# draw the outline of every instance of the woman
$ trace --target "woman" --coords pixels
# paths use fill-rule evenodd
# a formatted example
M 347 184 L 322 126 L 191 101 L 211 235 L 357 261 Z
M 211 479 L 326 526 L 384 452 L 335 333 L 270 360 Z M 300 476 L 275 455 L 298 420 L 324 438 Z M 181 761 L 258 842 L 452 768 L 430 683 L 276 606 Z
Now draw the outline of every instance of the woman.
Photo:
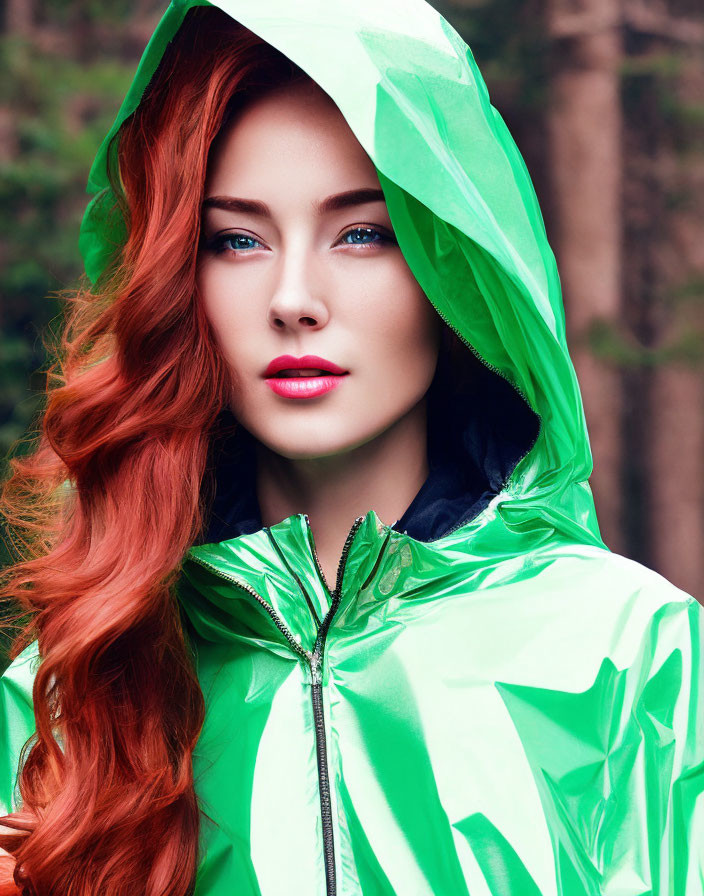
M 217 8 L 187 0 L 171 3 L 147 48 L 131 90 L 94 164 L 80 242 L 92 288 L 79 292 L 65 338 L 62 380 L 50 392 L 38 451 L 15 465 L 4 499 L 10 521 L 29 530 L 27 559 L 9 571 L 5 589 L 31 617 L 2 681 L 1 784 L 5 893 L 116 894 L 404 894 L 702 894 L 702 732 L 701 606 L 657 575 L 603 547 L 587 482 L 591 461 L 579 392 L 565 342 L 558 276 L 528 174 L 464 43 L 440 16 L 420 0 L 365 5 L 302 3 L 220 1 Z

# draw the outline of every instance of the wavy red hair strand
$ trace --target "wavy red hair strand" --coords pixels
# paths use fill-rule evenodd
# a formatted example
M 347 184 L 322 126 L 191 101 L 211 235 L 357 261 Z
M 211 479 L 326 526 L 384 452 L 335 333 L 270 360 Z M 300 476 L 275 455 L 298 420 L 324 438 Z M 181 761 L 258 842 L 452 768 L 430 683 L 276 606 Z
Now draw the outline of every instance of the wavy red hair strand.
M 245 98 L 303 73 L 282 54 L 213 6 L 191 9 L 165 54 L 139 106 L 118 132 L 117 170 L 109 172 L 128 237 L 108 271 L 92 289 L 85 280 L 76 291 L 63 293 L 68 313 L 48 376 L 45 402 L 32 452 L 11 461 L 11 473 L 2 490 L 1 508 L 19 558 L 3 575 L 0 598 L 19 608 L 13 619 L 12 659 L 36 637 L 41 658 L 33 685 L 36 732 L 24 748 L 18 785 L 22 808 L 0 820 L 0 896 L 184 896 L 193 890 L 198 858 L 199 810 L 190 762 L 204 719 L 204 703 L 174 589 L 185 552 L 202 530 L 207 510 L 208 470 L 213 430 L 233 383 L 196 294 L 195 280 L 202 200 L 210 145 Z

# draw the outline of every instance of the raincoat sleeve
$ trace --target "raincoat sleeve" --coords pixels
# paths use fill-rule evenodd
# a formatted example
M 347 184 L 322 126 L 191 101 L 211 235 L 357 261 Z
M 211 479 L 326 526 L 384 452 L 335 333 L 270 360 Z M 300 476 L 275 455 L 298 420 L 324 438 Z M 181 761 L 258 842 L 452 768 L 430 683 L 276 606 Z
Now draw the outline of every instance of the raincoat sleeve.
M 614 688 L 601 694 L 610 704 L 603 717 L 610 719 L 604 781 L 612 782 L 592 807 L 598 809 L 585 829 L 591 832 L 580 840 L 600 878 L 601 894 L 662 894 L 666 896 L 704 896 L 704 608 L 692 596 L 662 605 L 644 632 L 638 658 Z
M 688 597 L 680 612 L 673 615 L 673 625 L 680 633 L 671 651 L 655 649 L 655 660 L 636 704 L 635 719 L 643 734 L 643 746 L 640 757 L 644 774 L 641 796 L 652 829 L 648 830 L 653 878 L 657 880 L 661 856 L 664 863 L 659 875 L 662 886 L 660 892 L 681 896 L 704 896 L 704 607 L 692 597 Z M 666 806 L 659 794 L 670 792 Z
M 0 815 L 8 814 L 16 809 L 15 788 L 21 752 L 24 745 L 34 732 L 35 728 L 32 695 L 33 680 L 38 660 L 37 642 L 35 641 L 26 648 L 11 664 L 0 678 Z

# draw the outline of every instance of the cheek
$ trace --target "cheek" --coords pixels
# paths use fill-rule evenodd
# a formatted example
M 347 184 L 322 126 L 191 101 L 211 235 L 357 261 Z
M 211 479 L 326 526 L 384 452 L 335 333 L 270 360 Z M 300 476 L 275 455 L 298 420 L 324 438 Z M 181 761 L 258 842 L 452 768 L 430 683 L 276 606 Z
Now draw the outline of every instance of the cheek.
M 239 354 L 238 350 L 246 335 L 247 324 L 242 314 L 241 302 L 239 307 L 229 278 L 215 268 L 204 265 L 197 273 L 196 281 L 199 297 L 219 345 L 224 355 L 230 363 L 234 364 Z
M 409 387 L 413 388 L 421 381 L 428 381 L 434 372 L 440 343 L 441 319 L 404 262 L 394 264 L 382 289 L 375 289 L 358 308 L 364 315 L 364 337 L 361 344 L 367 344 L 373 352 L 376 368 L 383 369 L 398 382 L 399 378 L 409 381 Z

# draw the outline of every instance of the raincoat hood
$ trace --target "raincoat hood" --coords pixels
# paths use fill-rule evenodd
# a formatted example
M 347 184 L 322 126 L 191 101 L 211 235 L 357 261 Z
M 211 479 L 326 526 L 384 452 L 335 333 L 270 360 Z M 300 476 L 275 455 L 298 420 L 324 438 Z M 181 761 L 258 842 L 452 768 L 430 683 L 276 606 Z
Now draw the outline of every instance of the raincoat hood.
M 185 558 L 176 593 L 206 702 L 206 721 L 192 761 L 204 821 L 195 896 L 395 896 L 637 896 L 704 896 L 701 850 L 688 844 L 704 830 L 704 731 L 701 606 L 648 569 L 609 552 L 601 541 L 589 484 L 591 458 L 581 398 L 567 347 L 559 278 L 529 174 L 464 41 L 424 0 L 381 0 L 363 5 L 335 0 L 221 0 L 215 4 L 173 0 L 153 34 L 123 105 L 93 164 L 80 242 L 88 277 L 96 283 L 125 237 L 106 171 L 120 125 L 135 110 L 169 42 L 193 6 L 216 6 L 292 59 L 330 95 L 376 167 L 398 243 L 414 276 L 438 313 L 463 342 L 476 373 L 473 391 L 433 394 L 428 417 L 429 477 L 399 520 L 388 526 L 371 507 L 349 530 L 334 582 L 326 582 L 304 511 L 264 527 L 253 487 L 254 444 L 243 431 L 219 445 L 216 491 L 207 529 Z M 2 785 L 0 804 L 11 805 L 20 748 L 33 729 L 31 699 L 36 643 L 14 662 L 0 683 Z
M 330 95 L 376 167 L 397 240 L 412 272 L 440 315 L 494 374 L 513 386 L 542 423 L 537 440 L 516 402 L 498 441 L 505 445 L 512 437 L 518 452 L 507 458 L 492 458 L 488 489 L 505 492 L 488 517 L 470 520 L 470 528 L 489 526 L 488 541 L 496 542 L 496 527 L 516 536 L 518 552 L 553 529 L 583 543 L 601 544 L 588 481 L 591 458 L 579 389 L 567 348 L 559 279 L 532 183 L 521 156 L 499 113 L 491 106 L 484 81 L 465 42 L 438 12 L 421 0 L 397 0 L 356 6 L 340 2 L 285 2 L 226 2 L 215 4 L 292 59 Z M 80 245 L 89 277 L 95 281 L 104 268 L 116 243 L 121 243 L 121 222 L 107 176 L 108 153 L 117 151 L 111 139 L 138 104 L 168 42 L 191 7 L 208 3 L 172 2 L 149 43 L 127 97 L 93 164 L 87 189 L 95 194 L 82 223 Z

